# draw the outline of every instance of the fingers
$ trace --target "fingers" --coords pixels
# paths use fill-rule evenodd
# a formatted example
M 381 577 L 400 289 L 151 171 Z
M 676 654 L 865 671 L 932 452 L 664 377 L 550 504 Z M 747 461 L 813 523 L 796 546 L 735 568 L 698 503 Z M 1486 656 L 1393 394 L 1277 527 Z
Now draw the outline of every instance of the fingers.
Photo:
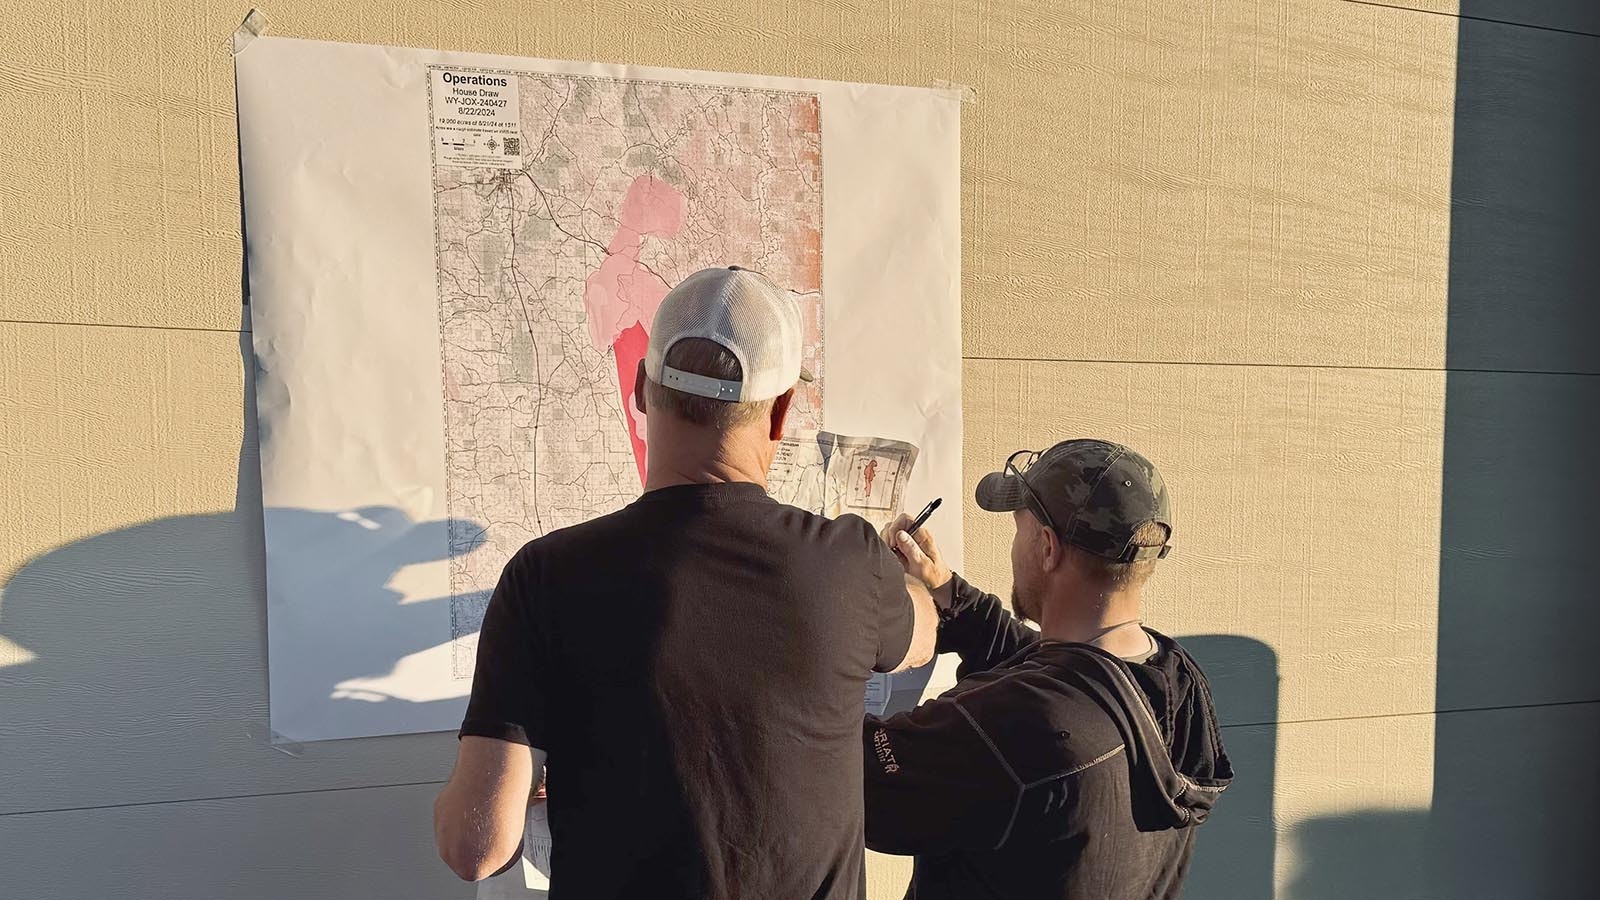
M 905 513 L 901 513 L 888 525 L 884 529 L 881 534 L 886 543 L 896 547 L 898 543 L 896 536 L 901 533 L 909 533 L 908 529 L 914 520 L 911 516 Z M 924 549 L 931 552 L 933 548 L 933 539 L 930 531 L 925 526 L 918 529 L 913 536 L 916 542 Z
M 892 547 L 895 544 L 894 537 L 897 532 L 904 529 L 901 522 L 903 515 L 897 517 L 881 529 L 880 536 L 884 542 Z
M 881 532 L 881 539 L 894 551 L 906 573 L 930 586 L 941 586 L 949 577 L 949 570 L 944 566 L 931 533 L 927 528 L 919 528 L 914 535 L 906 530 L 914 522 L 911 516 L 901 513 Z
M 907 563 L 919 567 L 925 567 L 929 562 L 929 558 L 917 540 L 913 538 L 911 534 L 903 530 L 898 530 L 895 535 L 895 542 L 893 546 L 900 550 Z

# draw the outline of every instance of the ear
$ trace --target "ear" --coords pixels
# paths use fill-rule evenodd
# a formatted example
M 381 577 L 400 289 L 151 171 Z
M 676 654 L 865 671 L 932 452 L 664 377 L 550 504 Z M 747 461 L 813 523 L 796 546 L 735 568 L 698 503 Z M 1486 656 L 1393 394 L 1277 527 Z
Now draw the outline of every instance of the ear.
M 1055 531 L 1036 519 L 1039 537 L 1042 542 L 1040 559 L 1042 569 L 1048 573 L 1065 566 L 1067 562 L 1066 558 L 1067 548 Z
M 773 441 L 781 440 L 784 435 L 785 422 L 794 396 L 794 389 L 792 388 L 774 399 L 770 418 L 769 439 Z
M 646 404 L 646 385 L 647 379 L 644 360 L 640 360 L 637 367 L 633 395 L 637 406 L 640 412 L 647 413 Z

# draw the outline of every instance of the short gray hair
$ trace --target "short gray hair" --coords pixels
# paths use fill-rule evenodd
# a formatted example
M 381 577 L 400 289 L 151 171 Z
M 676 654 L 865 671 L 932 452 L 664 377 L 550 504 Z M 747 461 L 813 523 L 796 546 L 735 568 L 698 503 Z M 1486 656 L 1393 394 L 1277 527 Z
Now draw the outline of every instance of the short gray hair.
M 727 431 L 755 421 L 769 413 L 773 403 L 772 399 L 747 402 L 719 400 L 686 393 L 658 384 L 646 377 L 646 405 L 649 416 L 664 411 L 697 425 Z M 741 381 L 743 377 L 742 367 L 736 357 L 719 343 L 701 338 L 683 338 L 674 343 L 665 354 L 665 365 L 689 373 L 727 381 Z

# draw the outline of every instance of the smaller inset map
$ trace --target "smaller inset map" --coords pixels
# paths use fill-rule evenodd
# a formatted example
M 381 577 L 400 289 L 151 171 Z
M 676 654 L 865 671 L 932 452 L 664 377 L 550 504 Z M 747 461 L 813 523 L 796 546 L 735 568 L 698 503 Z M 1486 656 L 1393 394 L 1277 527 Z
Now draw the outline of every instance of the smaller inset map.
M 848 481 L 848 503 L 852 508 L 874 511 L 898 510 L 898 488 L 903 482 L 900 472 L 905 456 L 897 450 L 890 452 L 876 452 L 872 450 L 863 450 L 851 460 Z
M 769 472 L 768 491 L 776 500 L 833 518 L 848 513 L 859 515 L 880 529 L 885 526 L 903 509 L 904 491 L 919 452 L 911 443 L 875 437 L 852 437 L 822 431 L 782 440 Z

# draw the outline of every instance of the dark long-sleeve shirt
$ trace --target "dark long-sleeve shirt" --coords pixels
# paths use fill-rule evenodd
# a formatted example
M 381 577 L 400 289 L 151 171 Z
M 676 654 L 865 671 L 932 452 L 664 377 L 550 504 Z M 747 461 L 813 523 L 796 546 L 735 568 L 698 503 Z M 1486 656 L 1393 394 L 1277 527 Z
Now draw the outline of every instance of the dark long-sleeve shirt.
M 938 650 L 960 655 L 959 684 L 939 697 L 888 719 L 867 716 L 864 733 L 867 845 L 875 850 L 917 857 L 908 899 L 1059 898 L 1106 900 L 1178 897 L 1191 854 L 1195 830 L 1233 774 L 1218 737 L 1210 695 L 1198 666 L 1173 640 L 1151 631 L 1158 650 L 1143 662 L 1130 664 L 1088 645 L 1044 640 L 1010 613 L 999 600 L 956 577 L 934 595 L 941 612 Z

